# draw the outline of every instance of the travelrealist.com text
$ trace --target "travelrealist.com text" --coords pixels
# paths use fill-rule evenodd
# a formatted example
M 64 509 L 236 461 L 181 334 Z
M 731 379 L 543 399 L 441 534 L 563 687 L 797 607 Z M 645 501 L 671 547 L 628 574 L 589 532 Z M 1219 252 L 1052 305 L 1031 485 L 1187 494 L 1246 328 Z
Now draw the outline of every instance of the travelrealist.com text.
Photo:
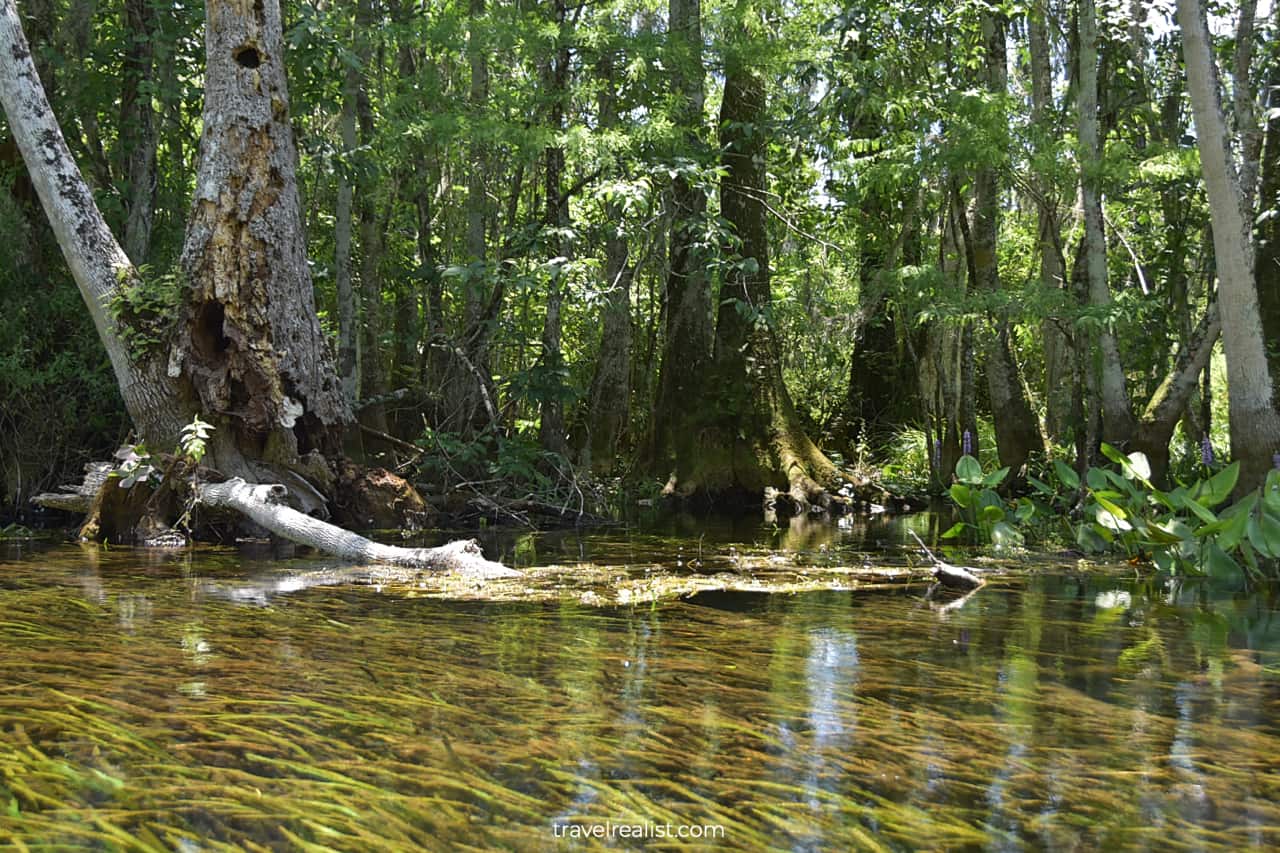
M 667 838 L 674 839 L 725 839 L 725 827 L 717 824 L 700 824 L 616 823 L 606 821 L 602 823 L 584 824 L 555 824 L 552 829 L 556 838 L 597 839 L 628 838 L 633 839 Z

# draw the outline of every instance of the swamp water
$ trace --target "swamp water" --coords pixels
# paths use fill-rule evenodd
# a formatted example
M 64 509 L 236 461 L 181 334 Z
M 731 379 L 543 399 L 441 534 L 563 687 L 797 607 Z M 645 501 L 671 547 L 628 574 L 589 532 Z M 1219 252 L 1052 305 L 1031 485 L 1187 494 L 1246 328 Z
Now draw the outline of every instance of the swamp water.
M 404 580 L 373 583 L 316 560 L 221 550 L 155 553 L 59 546 L 0 549 L 0 845 L 17 849 L 539 850 L 564 848 L 814 850 L 937 849 L 1236 849 L 1280 846 L 1280 625 L 1274 591 L 1234 591 L 1050 564 L 994 581 L 949 610 L 924 599 L 925 583 L 907 580 L 902 525 L 916 520 L 853 530 L 813 526 L 781 531 L 687 523 L 662 535 L 562 534 L 493 542 L 520 566 L 591 562 L 591 571 L 531 572 L 523 600 L 456 600 L 480 594 Z M 639 600 L 659 577 L 683 578 L 694 560 L 700 568 L 802 588 L 796 578 L 817 577 L 829 588 L 785 594 L 704 591 L 683 599 Z M 635 581 L 627 605 L 608 597 L 620 578 Z M 869 580 L 843 571 L 848 567 L 890 567 Z M 582 839 L 589 826 L 612 837 Z

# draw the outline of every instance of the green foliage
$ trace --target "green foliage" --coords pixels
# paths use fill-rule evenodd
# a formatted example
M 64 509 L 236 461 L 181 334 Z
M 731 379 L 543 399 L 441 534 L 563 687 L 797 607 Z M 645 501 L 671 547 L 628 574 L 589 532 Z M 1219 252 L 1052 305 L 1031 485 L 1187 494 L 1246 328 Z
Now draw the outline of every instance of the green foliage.
M 120 478 L 120 488 L 128 489 L 138 483 L 147 484 L 158 484 L 162 476 L 160 465 L 144 442 L 139 442 L 136 444 L 123 446 L 116 451 L 115 456 L 119 463 L 109 476 Z
M 166 345 L 177 319 L 183 286 L 183 275 L 176 269 L 153 275 L 146 265 L 138 268 L 136 274 L 128 267 L 121 267 L 117 272 L 119 287 L 116 295 L 107 305 L 108 312 L 117 323 L 118 332 L 133 356 L 137 358 L 159 351 Z
M 1083 479 L 1062 461 L 1052 461 L 1046 479 L 1028 478 L 1033 493 L 1008 503 L 992 489 L 1008 474 L 1005 469 L 984 473 L 977 460 L 965 455 L 958 463 L 949 496 L 963 518 L 943 535 L 953 539 L 964 535 L 999 549 L 1028 540 L 1044 543 L 1067 537 L 1088 555 L 1120 554 L 1131 560 L 1149 560 L 1163 571 L 1233 578 L 1275 571 L 1280 554 L 1280 471 L 1271 471 L 1264 486 L 1227 506 L 1240 474 L 1238 461 L 1193 482 L 1165 492 L 1152 485 L 1150 464 L 1143 453 L 1124 454 L 1104 442 L 1102 452 L 1114 466 L 1089 468 Z
M 180 454 L 186 456 L 194 463 L 198 465 L 203 459 L 207 450 L 207 440 L 214 429 L 212 425 L 202 420 L 197 413 L 190 423 L 182 429 L 178 450 Z
M 947 493 L 960 512 L 961 520 L 943 533 L 943 538 L 956 538 L 968 533 L 979 542 L 990 545 L 998 552 L 1022 546 L 1025 538 L 1016 525 L 1029 519 L 1026 513 L 1026 504 L 1008 504 L 995 490 L 1009 473 L 1008 467 L 985 472 L 977 459 L 966 454 L 958 460 L 955 471 L 955 480 Z

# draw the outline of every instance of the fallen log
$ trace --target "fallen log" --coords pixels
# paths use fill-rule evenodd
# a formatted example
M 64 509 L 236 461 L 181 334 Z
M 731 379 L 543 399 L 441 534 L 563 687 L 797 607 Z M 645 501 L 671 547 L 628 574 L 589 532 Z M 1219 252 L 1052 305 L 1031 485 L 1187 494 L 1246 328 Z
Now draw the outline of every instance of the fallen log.
M 85 475 L 82 484 L 61 486 L 61 492 L 42 493 L 31 498 L 31 502 L 43 507 L 74 513 L 87 514 L 90 510 L 93 501 L 114 468 L 111 462 L 91 462 L 84 465 Z
M 210 507 L 235 510 L 276 535 L 349 561 L 382 563 L 413 568 L 453 572 L 484 578 L 513 577 L 520 573 L 485 558 L 475 540 L 461 540 L 433 548 L 407 548 L 377 543 L 352 532 L 304 514 L 281 503 L 288 491 L 280 484 L 250 484 L 237 477 L 225 482 L 199 485 L 197 491 L 200 501 Z
M 924 543 L 914 531 L 908 530 L 910 534 L 917 542 L 926 555 L 934 564 L 934 575 L 936 580 L 943 585 L 951 588 L 965 590 L 972 590 L 983 585 L 985 581 L 978 577 L 971 568 L 953 565 L 938 558 Z

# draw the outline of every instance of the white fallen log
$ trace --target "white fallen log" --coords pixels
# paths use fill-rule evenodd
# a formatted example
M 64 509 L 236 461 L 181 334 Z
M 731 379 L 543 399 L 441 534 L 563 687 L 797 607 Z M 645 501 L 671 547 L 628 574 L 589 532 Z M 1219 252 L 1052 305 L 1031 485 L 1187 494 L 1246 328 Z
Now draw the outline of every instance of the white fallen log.
M 515 577 L 521 573 L 484 557 L 479 545 L 473 540 L 460 540 L 433 548 L 407 548 L 377 543 L 352 532 L 304 514 L 281 503 L 288 491 L 280 484 L 250 484 L 237 477 L 225 482 L 201 485 L 198 489 L 199 500 L 208 506 L 235 510 L 276 535 L 352 562 L 381 563 L 405 567 L 461 573 L 481 578 Z

